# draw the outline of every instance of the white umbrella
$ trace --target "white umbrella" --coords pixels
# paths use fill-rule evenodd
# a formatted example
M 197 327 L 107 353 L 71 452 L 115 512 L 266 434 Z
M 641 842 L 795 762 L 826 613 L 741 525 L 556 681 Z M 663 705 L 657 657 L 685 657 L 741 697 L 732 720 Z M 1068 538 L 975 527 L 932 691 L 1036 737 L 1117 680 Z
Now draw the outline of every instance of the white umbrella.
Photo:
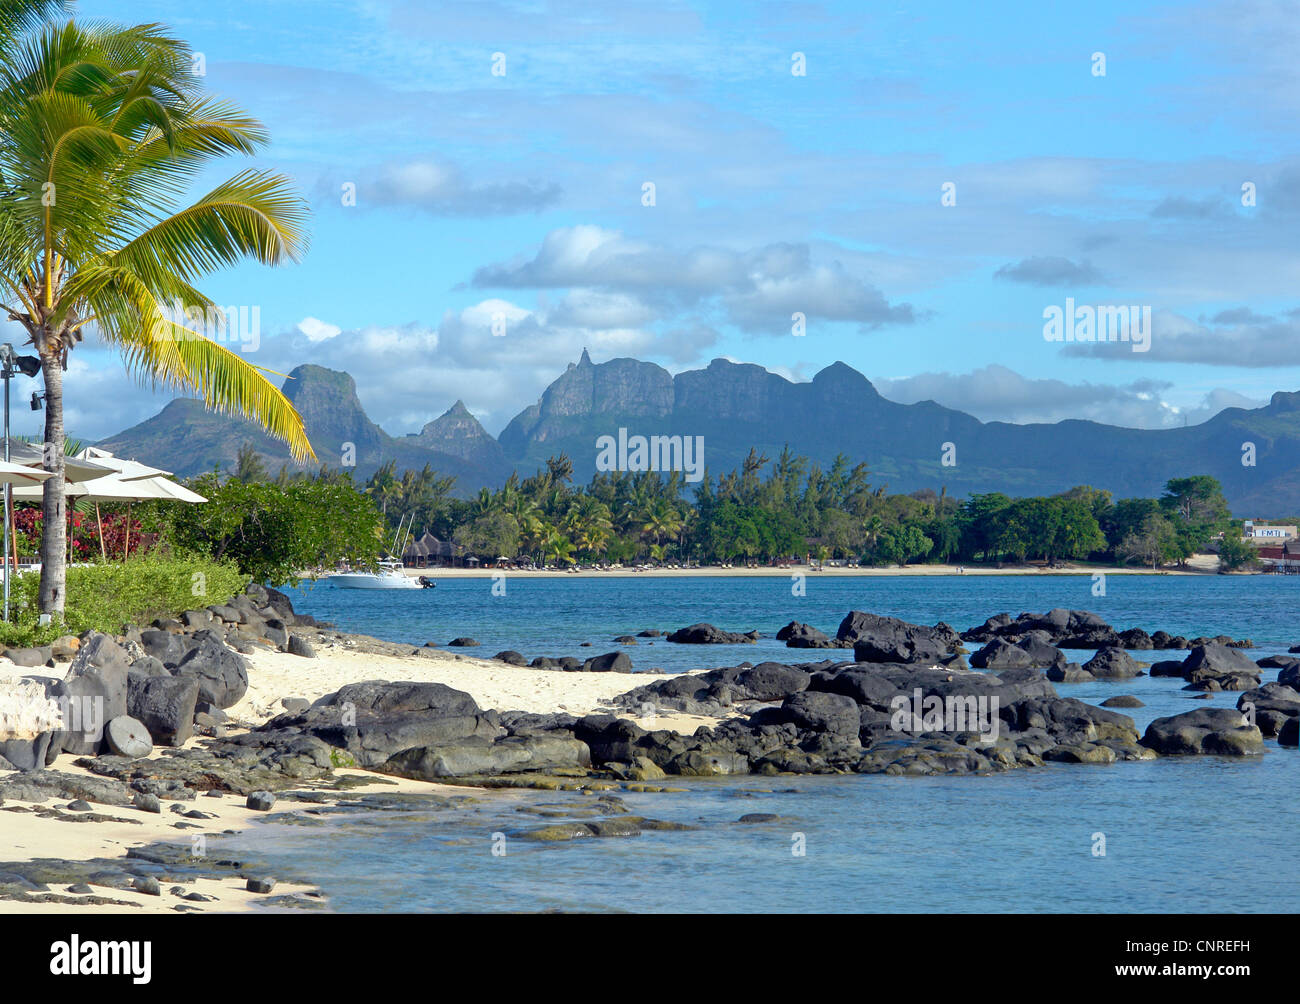
M 108 451 L 92 446 L 84 449 L 76 455 L 76 459 L 93 462 L 113 470 L 123 480 L 129 481 L 162 476 L 170 476 L 172 472 L 145 465 L 136 461 L 117 457 Z
M 37 485 L 52 476 L 51 472 L 33 468 L 19 464 L 0 460 L 0 485 L 31 486 Z
M 131 502 L 154 500 L 179 501 L 190 503 L 207 502 L 206 498 L 164 477 L 167 472 L 134 461 L 116 457 L 107 451 L 93 447 L 89 447 L 76 456 L 79 462 L 89 462 L 93 467 L 109 473 L 83 480 L 69 479 L 66 490 L 67 497 L 95 502 L 102 556 L 106 557 L 99 503 L 127 503 L 127 534 L 124 558 L 129 551 L 129 523 Z M 42 497 L 40 488 L 21 488 L 14 491 L 14 498 L 31 500 Z
M 114 473 L 115 468 L 94 460 L 65 456 L 64 461 L 65 476 L 69 482 L 82 481 Z M 42 469 L 44 462 L 44 451 L 41 445 L 11 438 L 8 443 L 10 456 L 9 462 L 27 468 Z

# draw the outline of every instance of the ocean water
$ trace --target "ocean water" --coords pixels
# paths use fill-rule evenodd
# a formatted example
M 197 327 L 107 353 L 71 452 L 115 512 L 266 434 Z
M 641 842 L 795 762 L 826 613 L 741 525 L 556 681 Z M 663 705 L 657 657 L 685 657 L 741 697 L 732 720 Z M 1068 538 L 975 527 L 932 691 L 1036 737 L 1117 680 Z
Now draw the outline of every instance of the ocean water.
M 960 632 L 998 613 L 1042 612 L 1057 607 L 1092 610 L 1118 628 L 1160 629 L 1191 637 L 1223 634 L 1254 639 L 1262 654 L 1300 643 L 1300 623 L 1294 615 L 1300 595 L 1300 576 L 1232 576 L 1110 575 L 1104 580 L 1105 596 L 1093 596 L 1094 580 L 1088 575 L 806 577 L 806 596 L 792 596 L 792 580 L 782 577 L 601 577 L 597 572 L 558 578 L 529 578 L 522 573 L 507 576 L 504 596 L 492 595 L 492 579 L 442 579 L 436 589 L 384 591 L 338 589 L 326 580 L 288 592 L 296 606 L 345 630 L 420 645 L 468 635 L 481 643 L 473 654 L 488 657 L 509 648 L 528 656 L 587 656 L 621 648 L 612 639 L 647 629 L 671 630 L 704 620 L 731 631 L 758 630 L 766 636 L 757 643 L 733 646 L 678 646 L 656 639 L 638 639 L 638 646 L 625 648 L 637 670 L 660 668 L 668 672 L 774 659 L 781 661 L 822 658 L 822 654 L 793 652 L 771 637 L 792 619 L 808 623 L 832 635 L 848 610 L 864 610 L 926 624 L 946 621 Z
M 1097 766 L 1057 765 L 984 777 L 897 778 L 876 776 L 669 780 L 684 793 L 622 793 L 631 813 L 693 825 L 689 831 L 648 831 L 637 837 L 536 844 L 514 839 L 515 832 L 589 807 L 592 797 L 563 792 L 477 792 L 459 808 L 324 815 L 309 826 L 262 825 L 221 840 L 221 846 L 260 858 L 284 873 L 310 876 L 342 911 L 881 912 L 1233 912 L 1300 911 L 1300 859 L 1295 855 L 1300 754 L 1269 741 L 1265 756 L 1244 760 L 1204 757 Z M 491 597 L 489 580 L 448 580 L 432 591 L 385 594 L 317 586 L 294 594 L 297 607 L 349 630 L 415 643 L 467 634 L 482 641 L 484 656 L 509 647 L 529 655 L 590 653 L 618 634 L 706 621 L 731 629 L 772 632 L 792 618 L 832 631 L 847 610 L 862 609 L 965 629 L 998 612 L 1041 611 L 1060 605 L 1094 610 L 1117 627 L 1254 638 L 1257 658 L 1300 641 L 1294 614 L 1300 578 L 1109 576 L 1104 596 L 1093 596 L 1090 576 L 809 578 L 806 597 L 793 597 L 784 579 L 508 579 L 507 598 Z M 1233 707 L 1236 693 L 1196 702 L 1177 679 L 1057 685 L 1059 693 L 1095 703 L 1120 692 L 1136 695 L 1147 707 L 1127 711 L 1142 730 L 1154 718 L 1206 706 Z M 794 662 L 808 655 L 774 643 L 706 648 L 661 643 L 629 649 L 638 664 L 672 671 L 771 658 Z M 774 823 L 740 824 L 746 813 L 775 813 Z

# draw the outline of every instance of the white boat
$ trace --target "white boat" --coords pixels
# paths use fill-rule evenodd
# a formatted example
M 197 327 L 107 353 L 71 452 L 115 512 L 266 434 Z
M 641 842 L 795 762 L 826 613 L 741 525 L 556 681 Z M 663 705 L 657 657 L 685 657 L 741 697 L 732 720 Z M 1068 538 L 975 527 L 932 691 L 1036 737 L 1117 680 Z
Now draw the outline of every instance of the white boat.
M 355 572 L 337 573 L 329 576 L 329 581 L 340 588 L 361 589 L 423 589 L 421 582 L 404 574 L 401 563 L 396 561 L 384 561 L 379 563 L 379 570 L 375 572 Z

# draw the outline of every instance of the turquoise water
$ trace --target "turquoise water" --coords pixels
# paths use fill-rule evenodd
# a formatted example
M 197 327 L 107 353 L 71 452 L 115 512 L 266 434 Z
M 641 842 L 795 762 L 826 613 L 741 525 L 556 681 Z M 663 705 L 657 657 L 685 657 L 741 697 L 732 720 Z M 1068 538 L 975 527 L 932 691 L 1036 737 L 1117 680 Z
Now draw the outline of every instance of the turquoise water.
M 262 825 L 228 840 L 230 846 L 317 881 L 339 911 L 489 911 L 580 910 L 652 912 L 1300 911 L 1300 863 L 1295 852 L 1300 754 L 1269 741 L 1266 756 L 1245 761 L 1213 758 L 1172 759 L 1098 767 L 1058 765 L 985 777 L 901 778 L 870 776 L 679 781 L 686 793 L 624 793 L 631 813 L 697 825 L 699 829 L 542 846 L 514 840 L 512 830 L 545 822 L 521 807 L 582 808 L 590 796 L 536 792 L 487 793 L 468 809 L 329 816 L 313 828 Z M 600 644 L 618 634 L 707 620 L 727 628 L 772 631 L 794 617 L 831 631 L 853 607 L 964 629 L 995 613 L 1069 606 L 1095 610 L 1116 626 L 1255 638 L 1260 656 L 1300 641 L 1293 613 L 1300 580 L 1265 577 L 1109 577 L 1106 597 L 1091 596 L 1091 577 L 809 579 L 807 597 L 793 598 L 787 580 L 564 579 L 510 580 L 505 600 L 490 597 L 490 580 L 450 580 L 424 593 L 376 594 L 319 587 L 293 597 L 300 608 L 351 630 L 414 643 L 472 634 L 489 651 L 511 647 L 527 654 L 578 654 L 581 640 Z M 1234 706 L 1235 693 L 1195 702 L 1178 680 L 1143 678 L 1123 682 L 1057 685 L 1059 693 L 1096 703 L 1118 693 L 1134 693 L 1148 706 L 1129 712 L 1142 729 L 1152 718 L 1205 706 Z M 802 654 L 772 643 L 703 649 L 662 644 L 631 649 L 640 664 L 679 669 L 772 657 L 796 662 Z M 738 824 L 741 814 L 777 813 L 777 823 Z M 506 832 L 504 856 L 492 854 L 492 834 Z M 1105 856 L 1094 855 L 1097 833 L 1105 836 Z
M 1023 576 L 807 577 L 805 596 L 792 596 L 792 582 L 785 578 L 601 578 L 597 572 L 560 578 L 529 578 L 523 573 L 506 578 L 506 596 L 493 596 L 491 579 L 443 579 L 431 590 L 377 591 L 339 589 L 325 582 L 289 592 L 296 607 L 337 624 L 341 629 L 419 645 L 468 635 L 482 644 L 474 654 L 488 657 L 507 648 L 527 655 L 589 655 L 619 648 L 611 639 L 649 628 L 670 630 L 704 620 L 731 631 L 758 629 L 768 637 L 751 646 L 679 646 L 648 638 L 627 649 L 636 669 L 661 668 L 670 672 L 760 660 L 798 661 L 801 656 L 770 637 L 793 618 L 833 634 L 847 611 L 858 609 L 928 624 L 942 620 L 962 631 L 997 613 L 1041 612 L 1057 607 L 1090 609 L 1118 628 L 1139 627 L 1189 636 L 1225 634 L 1253 638 L 1263 653 L 1300 643 L 1300 627 L 1293 614 L 1300 596 L 1300 577 L 1112 575 L 1105 580 L 1105 596 L 1094 596 L 1091 576 L 1027 575 Z

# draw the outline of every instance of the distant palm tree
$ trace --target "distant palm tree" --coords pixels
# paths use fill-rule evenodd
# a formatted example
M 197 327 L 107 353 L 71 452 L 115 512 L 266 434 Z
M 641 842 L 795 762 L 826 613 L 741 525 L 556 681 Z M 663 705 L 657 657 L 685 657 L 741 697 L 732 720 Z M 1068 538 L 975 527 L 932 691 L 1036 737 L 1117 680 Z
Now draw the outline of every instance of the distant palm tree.
M 236 467 L 233 477 L 238 481 L 246 484 L 261 481 L 266 481 L 269 475 L 261 457 L 256 451 L 252 443 L 245 443 L 239 448 L 237 456 Z M 281 467 L 282 473 L 285 473 L 285 468 Z
M 296 460 L 314 456 L 299 414 L 260 369 L 201 331 L 195 317 L 217 320 L 217 307 L 192 284 L 219 268 L 249 258 L 271 265 L 297 259 L 305 249 L 306 205 L 283 176 L 255 169 L 242 172 L 178 212 L 175 205 L 186 187 L 213 159 L 231 153 L 252 154 L 268 140 L 260 124 L 232 107 L 205 97 L 188 47 L 155 25 L 83 27 L 71 22 L 45 26 L 5 49 L 0 78 L 0 279 L 7 316 L 23 325 L 41 361 L 45 389 L 47 466 L 53 475 L 44 482 L 39 611 L 61 617 L 65 602 L 66 560 L 63 373 L 69 352 L 92 324 L 104 342 L 120 350 L 128 368 L 147 382 L 194 390 L 211 408 L 252 418 L 288 445 Z
M 401 486 L 395 475 L 395 461 L 390 461 L 375 471 L 368 481 L 362 493 L 369 495 L 379 504 L 381 512 L 386 515 L 388 504 L 393 501 L 400 498 Z

